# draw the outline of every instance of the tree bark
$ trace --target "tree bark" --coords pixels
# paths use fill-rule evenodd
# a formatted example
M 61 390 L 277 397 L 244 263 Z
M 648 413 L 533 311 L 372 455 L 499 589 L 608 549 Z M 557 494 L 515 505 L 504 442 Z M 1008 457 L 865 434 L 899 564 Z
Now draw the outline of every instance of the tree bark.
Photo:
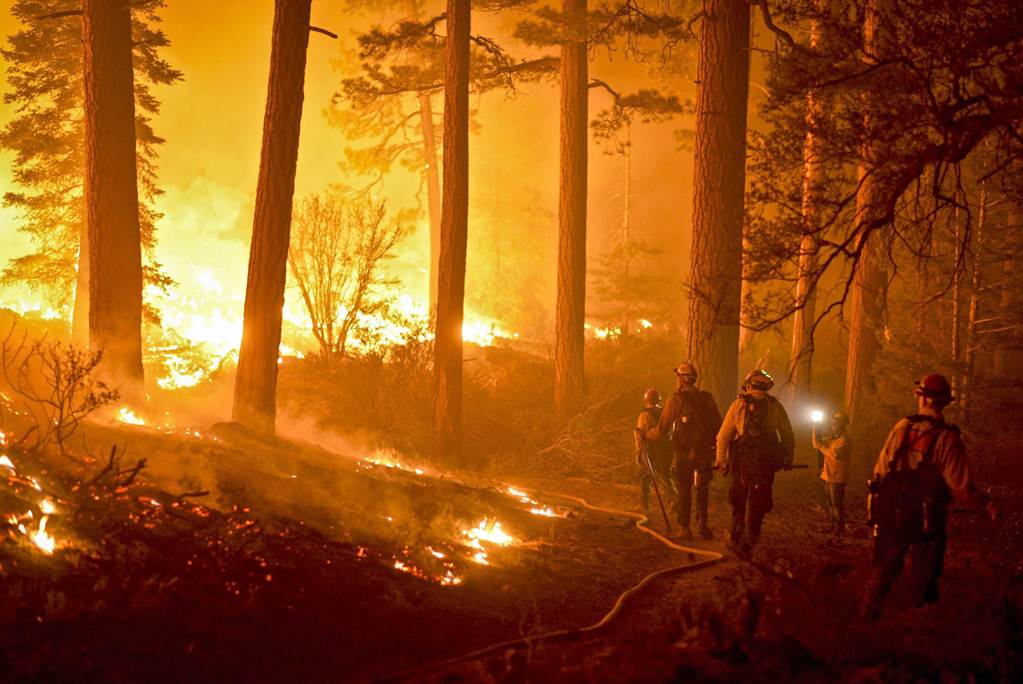
M 448 0 L 445 76 L 443 195 L 438 262 L 438 284 L 434 352 L 435 388 L 435 413 L 434 424 L 435 454 L 438 459 L 457 466 L 465 465 L 462 447 L 463 325 L 467 242 L 469 165 L 468 136 L 469 110 L 468 106 L 471 5 L 470 0 Z
M 89 344 L 89 266 L 88 233 L 88 221 L 83 221 L 81 227 L 79 238 L 78 270 L 76 276 L 74 301 L 71 326 L 71 343 L 81 348 L 87 348 Z
M 431 97 L 430 93 L 423 92 L 418 95 L 420 107 L 420 118 L 426 168 L 428 211 L 430 236 L 429 303 L 430 311 L 435 313 L 437 300 L 437 280 L 440 239 L 441 205 L 441 189 Z
M 584 351 L 588 137 L 588 48 L 585 34 L 561 46 L 559 233 L 555 344 L 555 412 L 559 420 L 564 420 L 580 409 L 585 395 L 584 370 Z M 582 23 L 587 9 L 587 0 L 564 0 L 563 9 L 568 16 Z
M 278 361 L 293 199 L 303 101 L 311 0 L 276 0 L 275 6 L 269 79 L 244 309 L 244 325 L 234 392 L 233 419 L 267 437 L 274 434 Z
M 819 94 L 810 91 L 807 98 L 807 132 L 804 139 L 804 163 L 801 210 L 802 227 L 797 278 L 789 370 L 789 380 L 792 397 L 809 395 L 812 391 L 812 364 L 813 350 L 811 334 L 816 317 L 816 294 L 814 276 L 817 269 L 817 251 L 821 237 L 818 233 L 819 207 L 825 176 L 821 162 L 823 151 L 822 141 L 815 133 L 824 115 L 824 106 Z M 820 49 L 822 28 L 820 20 L 814 20 L 810 27 L 810 50 Z M 830 0 L 819 0 L 818 9 L 825 11 L 830 7 Z
M 699 54 L 694 166 L 693 232 L 689 302 L 688 349 L 701 374 L 704 388 L 711 392 L 720 405 L 729 405 L 737 385 L 742 272 L 742 239 L 744 215 L 745 166 L 749 63 L 750 8 L 747 3 L 728 0 L 705 0 Z
M 845 394 L 848 414 L 854 423 L 865 407 L 874 401 L 875 384 L 872 369 L 883 338 L 886 279 L 879 234 L 870 239 L 872 232 L 866 228 L 875 224 L 883 210 L 884 191 L 877 172 L 881 162 L 881 152 L 871 139 L 863 140 L 858 174 L 859 186 L 856 199 L 855 226 L 861 232 L 856 247 L 862 251 L 855 273 L 851 292 Z M 867 6 L 864 22 L 864 54 L 877 55 L 884 43 L 880 35 L 882 6 L 889 0 L 871 0 Z M 864 103 L 865 130 L 870 131 L 872 127 L 870 111 L 871 104 L 865 96 Z
M 136 163 L 135 112 L 130 9 L 123 0 L 83 0 L 82 13 L 84 78 L 85 161 L 85 220 L 88 227 L 89 341 L 91 348 L 103 351 L 102 376 L 131 400 L 141 398 L 143 391 L 142 343 L 142 269 Z

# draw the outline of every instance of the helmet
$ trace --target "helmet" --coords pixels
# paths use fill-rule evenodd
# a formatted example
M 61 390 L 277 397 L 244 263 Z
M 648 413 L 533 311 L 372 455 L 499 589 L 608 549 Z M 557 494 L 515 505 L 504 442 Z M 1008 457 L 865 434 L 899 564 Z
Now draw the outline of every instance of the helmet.
M 692 362 L 687 361 L 682 363 L 673 369 L 673 372 L 678 376 L 698 377 L 698 373 L 695 366 Z
M 651 404 L 655 404 L 660 402 L 661 398 L 657 389 L 651 388 L 646 390 L 643 397 L 645 402 Z
M 929 374 L 916 383 L 914 394 L 918 396 L 922 396 L 930 398 L 940 402 L 948 403 L 954 401 L 950 384 L 946 378 L 940 374 Z
M 745 390 L 750 388 L 764 391 L 768 391 L 773 387 L 775 382 L 773 377 L 766 370 L 760 369 L 755 369 L 749 373 L 743 381 L 742 388 Z
M 839 410 L 834 413 L 832 417 L 833 420 L 847 425 L 850 421 L 849 416 L 843 411 Z

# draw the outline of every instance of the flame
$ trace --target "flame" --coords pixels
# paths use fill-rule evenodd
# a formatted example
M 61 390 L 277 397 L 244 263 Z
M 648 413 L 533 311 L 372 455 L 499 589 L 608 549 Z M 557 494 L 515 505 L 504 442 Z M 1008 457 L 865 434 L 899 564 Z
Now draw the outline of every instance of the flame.
M 13 471 L 16 470 L 14 465 L 12 461 L 10 460 L 8 456 L 4 455 L 0 455 L 0 466 L 8 468 Z
M 147 422 L 136 414 L 127 406 L 122 406 L 117 413 L 117 420 L 123 423 L 133 425 L 147 425 Z
M 540 507 L 534 507 L 530 509 L 530 513 L 541 516 L 548 517 L 562 517 L 554 510 L 547 506 L 542 506 Z
M 57 512 L 56 506 L 48 499 L 44 499 L 40 505 L 40 509 L 42 513 L 46 516 L 51 515 Z
M 502 546 L 507 546 L 512 544 L 516 541 L 503 530 L 500 522 L 493 519 L 485 518 L 474 528 L 464 531 L 464 535 L 470 540 L 470 544 L 478 548 L 481 541 L 485 541 L 494 544 Z M 476 541 L 476 545 L 471 543 Z
M 44 553 L 48 555 L 53 554 L 56 544 L 55 539 L 46 532 L 46 524 L 49 516 L 43 516 L 40 521 L 39 526 L 36 532 L 30 536 L 30 540 Z
M 382 466 L 389 469 L 396 469 L 414 473 L 417 475 L 424 475 L 427 471 L 422 468 L 408 465 L 401 461 L 393 451 L 378 449 L 373 456 L 362 459 L 363 463 Z

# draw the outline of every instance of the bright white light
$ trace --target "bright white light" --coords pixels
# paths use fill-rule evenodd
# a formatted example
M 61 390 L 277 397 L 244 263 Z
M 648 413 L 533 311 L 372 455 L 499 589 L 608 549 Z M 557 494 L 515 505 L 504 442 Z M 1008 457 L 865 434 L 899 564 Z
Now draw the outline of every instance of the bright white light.
M 812 422 L 816 423 L 820 423 L 823 421 L 824 415 L 823 411 L 819 410 L 812 410 L 811 413 L 811 418 Z

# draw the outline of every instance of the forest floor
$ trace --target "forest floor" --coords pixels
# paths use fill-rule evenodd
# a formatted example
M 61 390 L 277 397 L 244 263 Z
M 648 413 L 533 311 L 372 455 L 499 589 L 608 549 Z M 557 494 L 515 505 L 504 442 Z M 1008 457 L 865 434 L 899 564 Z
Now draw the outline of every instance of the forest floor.
M 59 547 L 48 557 L 10 530 L 0 548 L 0 678 L 6 681 L 360 681 L 396 676 L 404 681 L 672 681 L 676 680 L 1019 681 L 1023 651 L 1022 490 L 1003 485 L 996 490 L 1012 515 L 997 528 L 978 516 L 954 515 L 941 603 L 926 612 L 914 609 L 900 584 L 879 624 L 869 626 L 857 617 L 859 590 L 868 574 L 869 542 L 862 523 L 839 541 L 825 533 L 821 486 L 809 470 L 780 474 L 762 542 L 750 559 L 739 559 L 718 540 L 690 544 L 726 554 L 720 563 L 686 572 L 696 560 L 635 529 L 631 517 L 590 510 L 569 499 L 532 493 L 531 488 L 580 496 L 592 504 L 629 510 L 636 500 L 636 487 L 577 478 L 510 479 L 540 503 L 527 503 L 496 480 L 453 476 L 370 463 L 297 442 L 266 444 L 222 425 L 200 438 L 166 434 L 149 428 L 91 426 L 90 441 L 121 444 L 148 461 L 141 478 L 127 487 L 102 489 L 102 482 L 74 488 L 58 468 L 17 455 L 3 504 L 33 495 L 16 481 L 31 472 L 59 506 L 48 527 Z M 612 607 L 618 595 L 652 572 L 675 567 L 634 594 L 605 630 L 544 636 L 594 623 Z M 496 521 L 513 540 L 506 546 L 465 536 L 483 520 Z M 711 523 L 720 538 L 728 520 L 722 480 L 713 487 Z M 526 637 L 518 643 L 440 667 L 415 669 L 494 644 Z M 537 505 L 547 505 L 557 518 L 529 513 Z

